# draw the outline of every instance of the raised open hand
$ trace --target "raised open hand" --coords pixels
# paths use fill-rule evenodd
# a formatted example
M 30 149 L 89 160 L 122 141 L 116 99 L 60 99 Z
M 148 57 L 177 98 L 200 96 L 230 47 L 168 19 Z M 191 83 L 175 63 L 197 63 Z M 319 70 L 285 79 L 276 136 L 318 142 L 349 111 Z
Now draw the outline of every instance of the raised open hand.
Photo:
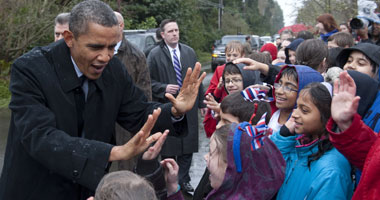
M 157 141 L 153 146 L 149 147 L 147 151 L 145 151 L 142 157 L 143 160 L 152 160 L 156 158 L 160 152 L 163 144 L 164 144 L 165 141 L 169 132 L 169 130 L 165 130 L 165 132 L 163 134 Z
M 127 160 L 141 153 L 147 149 L 151 143 L 155 142 L 161 138 L 163 134 L 159 132 L 149 136 L 152 129 L 157 120 L 157 119 L 161 112 L 160 108 L 156 109 L 155 109 L 151 115 L 149 115 L 147 121 L 137 134 L 130 139 L 126 144 L 119 146 L 115 146 L 112 148 L 110 156 L 109 161 L 123 160 Z M 164 135 L 167 132 L 165 131 Z
M 219 104 L 210 93 L 206 95 L 204 102 L 207 106 L 207 108 L 208 108 L 212 110 L 216 113 L 220 113 L 220 106 Z
M 356 92 L 356 86 L 354 81 L 349 75 L 346 71 L 342 71 L 339 76 L 339 80 L 337 79 L 334 83 L 334 88 L 333 92 L 334 94 L 332 99 L 331 110 L 331 115 L 333 119 L 337 124 L 339 128 L 343 131 L 350 127 L 351 123 L 352 123 L 352 119 L 357 110 L 359 104 L 360 96 L 355 96 Z
M 206 75 L 204 71 L 201 76 L 199 76 L 201 71 L 201 65 L 198 61 L 195 65 L 194 70 L 190 68 L 188 68 L 185 78 L 184 78 L 182 86 L 179 93 L 176 98 L 171 94 L 166 92 L 165 97 L 169 99 L 173 105 L 172 110 L 171 109 L 173 116 L 178 117 L 183 115 L 193 107 L 196 100 L 198 96 L 199 87 Z

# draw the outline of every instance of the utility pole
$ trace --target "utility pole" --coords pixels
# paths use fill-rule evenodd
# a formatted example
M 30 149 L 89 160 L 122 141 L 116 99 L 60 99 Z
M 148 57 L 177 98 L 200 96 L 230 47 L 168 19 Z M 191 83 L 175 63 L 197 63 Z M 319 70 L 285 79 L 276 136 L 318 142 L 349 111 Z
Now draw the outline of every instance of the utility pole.
M 222 25 L 222 21 L 223 7 L 223 0 L 219 0 L 218 11 L 218 30 L 221 30 Z

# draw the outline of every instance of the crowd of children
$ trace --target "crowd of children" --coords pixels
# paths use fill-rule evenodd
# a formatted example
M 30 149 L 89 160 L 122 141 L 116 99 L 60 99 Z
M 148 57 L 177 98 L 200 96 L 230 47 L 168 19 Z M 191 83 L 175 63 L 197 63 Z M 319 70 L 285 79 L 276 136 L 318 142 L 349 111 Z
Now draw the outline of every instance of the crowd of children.
M 199 184 L 194 193 L 193 199 L 373 199 L 380 198 L 380 180 L 379 176 L 380 164 L 380 140 L 377 134 L 380 130 L 380 102 L 379 81 L 380 47 L 374 44 L 361 42 L 354 45 L 354 40 L 345 22 L 338 27 L 331 14 L 325 14 L 318 17 L 316 27 L 321 37 L 317 39 L 310 38 L 311 33 L 305 32 L 294 38 L 292 32 L 287 30 L 282 33 L 279 45 L 266 44 L 257 52 L 246 55 L 242 44 L 237 41 L 230 41 L 226 46 L 226 64 L 217 67 L 213 75 L 205 95 L 205 100 L 208 110 L 203 122 L 206 135 L 210 139 L 209 152 L 205 157 L 207 167 Z M 147 178 L 153 185 L 138 177 L 132 177 L 134 184 L 124 182 L 125 187 L 118 186 L 116 190 L 128 190 L 137 193 L 119 195 L 145 195 L 147 199 L 184 199 L 177 182 L 178 166 L 173 159 L 163 159 L 159 165 L 157 158 L 159 148 L 155 148 L 154 158 L 148 161 L 140 159 L 138 163 L 149 162 L 142 167 L 145 173 L 137 173 Z M 114 175 L 107 175 L 98 187 L 95 199 L 104 199 L 105 188 L 113 186 L 108 180 L 113 176 L 115 181 L 124 176 L 131 176 L 130 172 L 118 172 Z

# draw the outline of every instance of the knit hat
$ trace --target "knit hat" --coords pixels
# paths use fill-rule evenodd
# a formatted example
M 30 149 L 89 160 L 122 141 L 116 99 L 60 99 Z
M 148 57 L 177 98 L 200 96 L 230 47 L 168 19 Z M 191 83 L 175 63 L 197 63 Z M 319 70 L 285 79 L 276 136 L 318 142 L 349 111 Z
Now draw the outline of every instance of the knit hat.
M 262 52 L 266 51 L 270 53 L 272 60 L 272 61 L 276 59 L 277 57 L 277 48 L 274 44 L 270 43 L 266 43 L 268 44 L 263 45 L 260 50 L 260 52 Z

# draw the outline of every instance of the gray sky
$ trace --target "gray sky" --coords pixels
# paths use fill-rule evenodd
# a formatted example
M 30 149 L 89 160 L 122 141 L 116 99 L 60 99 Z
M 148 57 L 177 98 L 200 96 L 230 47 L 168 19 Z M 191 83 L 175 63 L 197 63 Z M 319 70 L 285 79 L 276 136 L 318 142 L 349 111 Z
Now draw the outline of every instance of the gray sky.
M 281 8 L 283 12 L 284 22 L 285 26 L 287 26 L 295 24 L 295 21 L 297 13 L 297 7 L 300 7 L 302 0 L 277 0 L 277 1 Z

